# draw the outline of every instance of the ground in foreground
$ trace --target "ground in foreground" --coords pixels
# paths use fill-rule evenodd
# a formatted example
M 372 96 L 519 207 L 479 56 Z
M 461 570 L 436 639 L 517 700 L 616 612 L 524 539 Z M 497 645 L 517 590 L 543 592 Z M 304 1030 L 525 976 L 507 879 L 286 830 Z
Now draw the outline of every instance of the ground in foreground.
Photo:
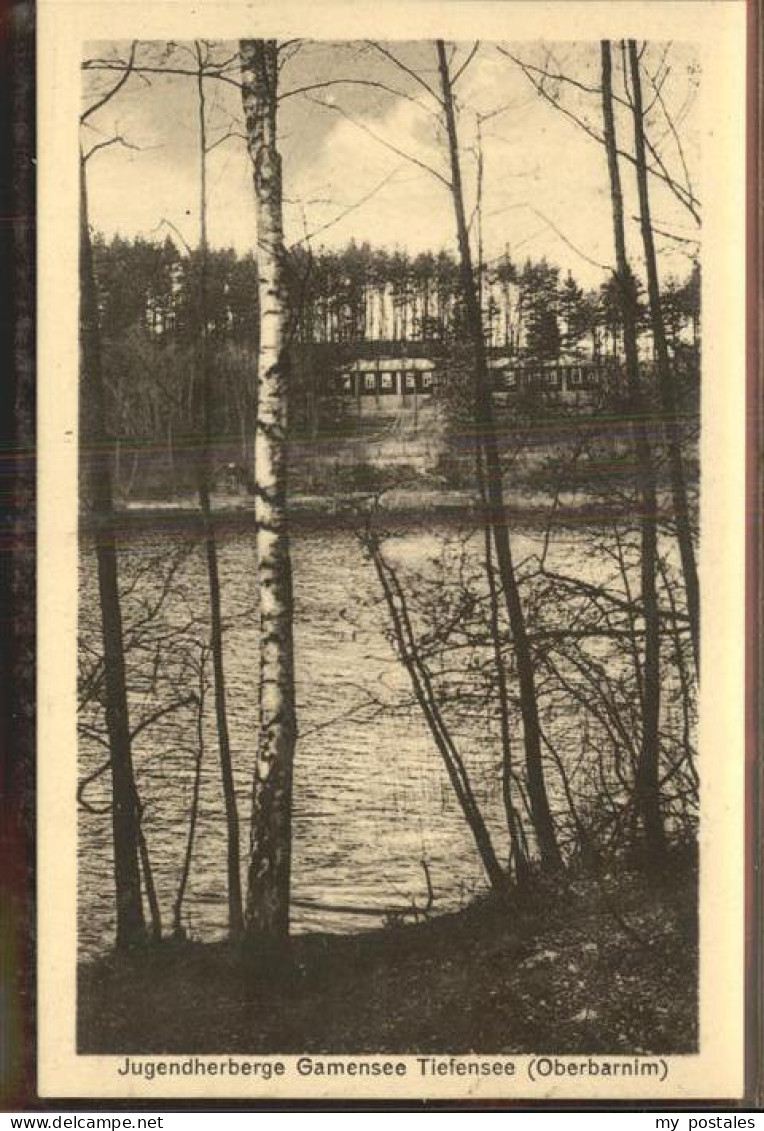
M 502 906 L 486 900 L 463 911 L 408 927 L 389 928 L 358 936 L 301 936 L 294 940 L 291 966 L 278 979 L 244 971 L 240 956 L 223 944 L 168 943 L 125 956 L 111 955 L 80 967 L 78 993 L 78 1046 L 81 1053 L 132 1053 L 311 1052 L 334 1053 L 430 1052 L 467 1053 L 690 1053 L 697 1048 L 697 888 L 694 870 L 677 860 L 656 889 L 635 875 L 577 875 L 533 895 Z

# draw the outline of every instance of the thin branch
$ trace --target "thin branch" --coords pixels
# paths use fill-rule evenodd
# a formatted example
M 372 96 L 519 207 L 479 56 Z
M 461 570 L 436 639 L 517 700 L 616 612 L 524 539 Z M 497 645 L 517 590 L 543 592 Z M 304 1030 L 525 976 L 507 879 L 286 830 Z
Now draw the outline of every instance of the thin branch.
M 698 225 L 701 226 L 700 203 L 691 191 L 682 187 L 669 175 L 662 157 L 645 132 L 644 139 L 646 148 L 653 158 L 660 171 L 660 175 L 677 199 L 681 203 L 688 209 Z M 647 171 L 658 175 L 653 167 L 646 165 Z
M 191 247 L 176 225 L 164 216 L 151 231 L 151 234 L 160 230 L 163 224 L 172 230 L 181 242 L 189 255 L 193 254 Z
M 666 63 L 667 56 L 672 46 L 672 40 L 665 44 L 661 58 L 653 76 L 645 69 L 652 86 L 657 96 L 657 91 L 662 88 L 671 72 L 671 66 Z M 647 115 L 657 100 L 655 95 L 652 100 L 645 108 L 645 115 Z
M 576 246 L 547 216 L 534 206 L 528 205 L 529 209 L 550 228 L 555 232 L 555 233 L 566 245 L 571 250 L 588 263 L 607 272 L 613 272 L 613 267 L 594 260 Z
M 510 59 L 522 72 L 540 96 L 561 113 L 575 124 L 600 145 L 604 145 L 604 139 L 600 133 L 551 94 L 533 72 L 540 70 L 526 63 L 501 46 L 497 45 L 499 53 Z M 665 183 L 683 206 L 688 209 L 699 226 L 700 222 L 699 208 L 700 203 L 693 194 L 675 181 L 668 172 L 663 161 L 653 146 L 646 137 L 646 145 L 656 164 L 646 166 L 647 172 Z M 633 154 L 618 148 L 617 155 L 626 160 L 632 165 L 637 165 Z M 540 72 L 548 78 L 547 72 Z
M 205 154 L 209 154 L 219 146 L 232 139 L 237 139 L 247 142 L 248 140 L 245 134 L 235 130 L 228 130 L 212 143 L 205 146 Z
M 85 777 L 78 785 L 76 792 L 76 799 L 78 803 L 93 812 L 101 812 L 108 811 L 109 806 L 102 810 L 91 807 L 84 799 L 84 793 L 88 786 L 108 771 L 111 767 L 111 759 L 109 758 L 94 771 Z
M 400 157 L 419 167 L 433 176 L 445 186 L 450 192 L 451 186 L 450 181 L 437 170 L 431 166 L 410 154 L 400 149 L 382 137 L 364 123 L 354 117 L 337 105 L 307 96 L 308 100 L 324 108 L 339 114 L 352 124 L 356 126 L 386 148 Z
M 382 46 L 379 42 L 371 40 L 365 40 L 369 45 L 380 53 L 421 86 L 435 101 L 439 106 L 443 105 L 442 100 L 436 91 L 423 79 L 421 75 L 411 68 L 386 48 Z
M 652 76 L 648 72 L 647 76 L 653 87 L 655 93 L 655 97 L 663 112 L 664 117 L 673 136 L 681 162 L 684 174 L 686 191 L 695 198 L 692 189 L 692 184 L 683 147 L 679 133 L 666 105 L 661 89 L 656 83 Z M 646 117 L 647 111 L 644 112 Z
M 601 97 L 601 87 L 591 86 L 559 71 L 550 71 L 531 63 L 522 60 L 500 45 L 496 45 L 499 53 L 510 59 L 526 73 L 530 72 L 539 75 L 542 85 L 545 80 L 567 84 L 585 93 Z M 613 101 L 626 105 L 623 99 L 614 94 Z
M 488 122 L 512 109 L 518 109 L 527 104 L 534 97 L 531 95 L 529 100 L 513 100 L 498 107 L 493 110 L 480 115 L 480 120 L 484 123 Z M 485 135 L 488 136 L 495 136 L 504 141 L 499 135 Z
M 278 55 L 284 55 L 290 48 L 299 47 L 303 44 L 304 40 L 299 38 L 292 39 L 281 41 L 277 43 L 276 50 Z M 289 57 L 289 58 L 293 57 L 294 52 Z
M 216 70 L 223 71 L 234 64 L 238 65 L 241 59 L 240 52 L 236 51 L 228 59 L 216 61 L 213 65 Z
M 620 39 L 620 50 L 622 74 L 622 78 L 626 99 L 626 104 L 629 110 L 633 113 L 634 109 L 634 102 L 630 84 L 627 58 L 626 51 L 626 40 Z M 617 97 L 611 92 L 612 101 L 618 101 Z
M 350 205 L 330 220 L 311 232 L 307 232 L 303 237 L 290 245 L 287 250 L 291 251 L 303 244 L 308 243 L 327 230 L 337 224 L 366 203 L 376 195 L 395 177 L 402 166 L 398 166 L 364 196 Z
M 141 147 L 129 142 L 121 135 L 117 135 L 101 142 L 97 143 L 81 157 L 84 164 L 98 151 L 116 145 L 120 145 L 130 150 L 140 151 Z
M 458 80 L 464 73 L 472 62 L 480 47 L 480 40 L 476 40 L 468 56 L 458 69 L 451 79 L 451 84 L 452 88 L 455 86 Z
M 179 67 L 172 67 L 145 65 L 131 67 L 131 73 L 140 74 L 177 75 L 194 78 L 198 78 L 198 70 Z M 105 60 L 87 60 L 82 66 L 84 70 L 124 71 L 126 64 Z M 221 71 L 218 66 L 214 65 L 205 69 L 203 77 L 224 82 L 240 91 L 241 83 Z
M 134 71 L 134 63 L 138 44 L 138 40 L 133 40 L 127 62 L 122 65 L 124 69 L 120 77 L 112 88 L 108 91 L 80 116 L 80 123 L 84 124 L 89 118 L 111 100 L 127 82 L 130 76 Z M 83 65 L 83 69 L 87 69 L 87 62 Z
M 159 720 L 167 715 L 198 701 L 198 696 L 195 692 L 177 701 L 158 709 L 142 720 L 131 730 L 131 742 L 135 740 L 141 732 L 147 729 Z
M 701 245 L 701 239 L 679 235 L 659 226 L 652 222 L 651 225 L 653 231 L 658 235 L 676 242 L 691 245 L 697 247 Z M 632 220 L 639 222 L 640 218 L 638 215 L 632 215 Z
M 397 98 L 404 99 L 432 117 L 437 117 L 437 113 L 412 96 L 380 81 L 367 79 L 340 78 L 311 83 L 282 92 L 278 97 L 279 102 L 291 97 L 302 94 L 306 94 L 336 86 L 357 86 L 380 90 Z

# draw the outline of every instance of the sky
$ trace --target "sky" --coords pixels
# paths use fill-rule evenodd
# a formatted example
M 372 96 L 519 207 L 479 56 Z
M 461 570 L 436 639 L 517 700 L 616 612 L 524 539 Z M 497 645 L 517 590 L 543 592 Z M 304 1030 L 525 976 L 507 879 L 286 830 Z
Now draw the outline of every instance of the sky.
M 286 57 L 280 75 L 279 142 L 283 160 L 285 232 L 289 243 L 309 239 L 313 247 L 341 248 L 351 240 L 416 252 L 456 248 L 453 209 L 448 190 L 433 172 L 447 175 L 447 154 L 439 107 L 427 86 L 437 93 L 438 73 L 433 42 L 382 43 L 389 56 L 370 43 L 302 43 Z M 482 43 L 456 82 L 464 182 L 470 216 L 476 202 L 478 121 L 482 155 L 482 244 L 486 262 L 509 253 L 515 261 L 545 257 L 588 288 L 602 283 L 613 263 L 611 206 L 604 148 L 535 91 L 516 59 L 575 81 L 554 80 L 546 89 L 570 112 L 600 131 L 599 44 Z M 196 84 L 192 77 L 150 74 L 132 76 L 112 102 L 92 116 L 83 131 L 84 149 L 117 134 L 127 143 L 103 148 L 88 161 L 89 220 L 103 234 L 160 238 L 178 233 L 190 247 L 199 242 L 199 144 Z M 700 197 L 700 68 L 691 44 L 646 44 L 642 62 L 661 92 L 645 80 L 645 103 L 653 103 L 647 125 L 667 170 Z M 250 164 L 242 136 L 240 94 L 233 84 L 206 81 L 209 138 L 235 134 L 209 153 L 209 236 L 212 246 L 251 252 L 256 245 Z M 700 234 L 696 221 L 660 179 L 650 178 L 653 217 L 660 234 L 661 272 L 685 277 Z M 638 272 L 641 260 L 633 168 L 621 162 L 630 255 Z M 190 44 L 139 44 L 137 64 L 190 65 Z M 86 70 L 83 79 L 85 106 L 114 81 L 114 73 Z M 130 46 L 123 43 L 87 44 L 86 59 L 126 58 Z M 629 149 L 633 136 L 628 110 L 617 107 L 618 143 Z M 470 58 L 474 44 L 450 44 L 452 75 Z M 614 47 L 615 90 L 623 97 L 620 52 Z M 236 52 L 236 44 L 211 44 L 214 57 L 227 58 Z M 292 91 L 327 83 L 302 95 Z M 471 234 L 477 244 L 477 220 Z

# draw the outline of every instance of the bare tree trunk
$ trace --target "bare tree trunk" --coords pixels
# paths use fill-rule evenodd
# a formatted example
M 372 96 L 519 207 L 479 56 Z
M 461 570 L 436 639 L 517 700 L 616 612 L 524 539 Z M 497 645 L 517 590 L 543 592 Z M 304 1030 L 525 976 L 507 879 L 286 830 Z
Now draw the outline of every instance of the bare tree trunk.
M 640 384 L 636 327 L 636 288 L 626 255 L 623 202 L 618 161 L 612 90 L 612 65 L 609 41 L 602 41 L 602 87 L 604 134 L 610 180 L 616 262 L 616 277 L 622 306 L 624 347 L 636 449 L 641 538 L 641 581 L 643 612 L 645 623 L 645 648 L 643 670 L 641 749 L 635 784 L 635 809 L 643 821 L 647 859 L 653 866 L 661 859 L 664 848 L 664 832 L 659 801 L 660 630 L 656 580 L 657 545 L 657 497 L 654 464 L 644 417 L 644 401 Z
M 476 438 L 475 447 L 476 475 L 483 511 L 483 525 L 485 566 L 489 592 L 489 624 L 494 655 L 502 753 L 502 794 L 510 844 L 510 866 L 514 868 L 516 881 L 519 887 L 527 886 L 530 879 L 530 868 L 520 834 L 520 819 L 515 809 L 512 793 L 513 767 L 509 690 L 501 639 L 500 597 L 494 566 L 490 523 L 486 520 L 488 515 L 484 457 L 480 441 Z M 483 193 L 483 164 L 482 137 L 478 118 L 478 165 L 476 206 L 478 227 L 478 300 L 482 320 L 483 300 L 482 285 L 483 273 L 482 207 Z
M 138 828 L 138 836 L 139 856 L 143 878 L 143 883 L 149 910 L 150 935 L 152 942 L 159 943 L 162 939 L 162 925 L 161 912 L 153 874 L 147 842 L 139 821 Z
M 172 411 L 171 407 L 168 414 L 167 431 L 167 442 L 166 444 L 171 487 L 173 496 L 178 496 L 178 485 L 176 467 L 174 452 L 174 442 L 172 420 Z
M 441 39 L 436 42 L 448 138 L 451 169 L 451 189 L 454 206 L 460 257 L 460 273 L 467 320 L 474 353 L 477 442 L 481 444 L 485 460 L 486 480 L 486 517 L 493 535 L 499 575 L 512 635 L 517 664 L 529 795 L 535 830 L 543 865 L 549 868 L 559 868 L 561 859 L 547 793 L 542 759 L 540 730 L 532 658 L 515 574 L 503 497 L 502 476 L 479 304 L 475 283 L 463 195 L 454 103 L 445 46 Z
M 258 248 L 260 338 L 259 343 L 257 416 L 255 436 L 255 515 L 260 614 L 259 728 L 254 787 L 248 881 L 246 930 L 250 941 L 266 951 L 288 937 L 291 857 L 292 783 L 297 732 L 294 681 L 292 580 L 287 522 L 287 478 L 288 352 L 285 336 L 287 295 L 283 236 L 281 162 L 277 144 L 277 96 L 278 50 L 275 40 L 241 40 L 242 96 L 249 150 L 252 159 Z
M 416 644 L 415 634 L 409 617 L 405 596 L 397 576 L 382 555 L 377 536 L 369 529 L 359 534 L 365 549 L 373 561 L 391 619 L 398 654 L 409 675 L 415 695 L 443 761 L 453 788 L 473 837 L 485 871 L 492 887 L 498 892 L 506 889 L 507 877 L 500 864 L 469 779 L 466 768 L 440 710 L 429 673 Z
M 641 230 L 644 247 L 652 328 L 657 363 L 658 381 L 664 417 L 664 429 L 668 450 L 672 495 L 680 554 L 684 578 L 696 669 L 699 670 L 700 607 L 699 583 L 682 455 L 677 392 L 667 344 L 664 319 L 661 307 L 657 262 L 651 218 L 646 162 L 643 107 L 639 58 L 635 41 L 629 39 L 629 52 L 632 88 L 635 145 L 636 175 L 639 196 Z
M 145 942 L 145 923 L 141 891 L 139 857 L 140 815 L 133 768 L 126 683 L 122 620 L 119 594 L 112 479 L 109 458 L 105 450 L 105 403 L 97 293 L 88 218 L 85 160 L 81 158 L 80 187 L 80 337 L 83 416 L 83 437 L 88 446 L 90 500 L 97 568 L 104 658 L 106 722 L 109 744 L 112 785 L 111 801 L 116 905 L 116 945 L 119 950 Z
M 177 938 L 183 937 L 182 911 L 191 865 L 198 820 L 202 770 L 204 755 L 204 716 L 206 692 L 206 655 L 202 649 L 199 660 L 199 676 L 197 710 L 197 748 L 187 840 L 180 880 L 173 911 L 173 935 Z
M 116 497 L 120 497 L 121 493 L 121 482 L 122 478 L 121 471 L 121 440 L 119 434 L 115 438 L 114 449 L 114 492 Z
M 207 282 L 208 262 L 206 170 L 207 145 L 206 140 L 206 110 L 202 58 L 199 53 L 197 75 L 200 142 L 200 265 L 198 348 L 202 406 L 203 442 L 198 491 L 203 523 L 207 566 L 211 625 L 210 636 L 214 678 L 214 695 L 222 784 L 227 828 L 227 873 L 230 934 L 235 937 L 241 934 L 243 927 L 243 912 L 240 865 L 239 825 L 227 714 L 223 649 L 223 635 L 218 555 L 210 495 L 213 453 L 212 412 L 212 380 L 209 363 Z
M 484 526 L 484 545 L 490 604 L 490 627 L 496 672 L 502 754 L 502 795 L 510 843 L 510 862 L 514 867 L 515 877 L 519 887 L 527 886 L 530 879 L 530 866 L 524 851 L 520 831 L 520 819 L 516 811 L 512 794 L 513 763 L 512 752 L 508 685 L 501 645 L 499 602 L 499 596 L 494 570 L 490 529 L 487 522 Z M 479 452 L 478 460 L 482 464 Z
M 138 468 L 139 460 L 139 455 L 138 450 L 133 448 L 131 468 L 127 488 L 125 494 L 125 498 L 130 498 L 132 494 Z

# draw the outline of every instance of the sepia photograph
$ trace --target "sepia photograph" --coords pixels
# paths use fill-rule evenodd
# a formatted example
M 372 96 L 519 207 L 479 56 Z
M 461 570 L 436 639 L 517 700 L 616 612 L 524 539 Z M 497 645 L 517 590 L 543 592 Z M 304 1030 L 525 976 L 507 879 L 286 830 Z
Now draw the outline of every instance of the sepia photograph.
M 707 687 L 738 659 L 707 656 L 710 627 L 737 607 L 708 604 L 735 586 L 734 482 L 721 468 L 720 421 L 742 404 L 745 380 L 709 333 L 708 301 L 725 280 L 706 252 L 708 209 L 719 232 L 719 152 L 708 124 L 708 43 L 692 33 L 604 34 L 568 20 L 561 33 L 514 31 L 512 17 L 438 26 L 439 6 L 420 33 L 355 34 L 338 7 L 326 36 L 287 19 L 282 37 L 216 37 L 145 34 L 87 32 L 76 45 L 76 199 L 68 194 L 77 310 L 69 446 L 68 559 L 77 565 L 66 603 L 73 774 L 58 779 L 71 833 L 72 1055 L 111 1063 L 108 1095 L 190 1077 L 246 1075 L 262 1089 L 284 1073 L 305 1089 L 406 1075 L 411 1092 L 437 1094 L 437 1086 L 524 1095 L 518 1083 L 660 1088 L 674 1063 L 705 1054 L 700 967 L 704 922 L 741 932 L 726 908 L 740 878 L 716 874 L 713 902 L 702 896 L 709 858 L 733 859 L 706 808 L 738 788 L 743 746 L 709 744 Z M 717 498 L 709 536 L 705 491 Z

